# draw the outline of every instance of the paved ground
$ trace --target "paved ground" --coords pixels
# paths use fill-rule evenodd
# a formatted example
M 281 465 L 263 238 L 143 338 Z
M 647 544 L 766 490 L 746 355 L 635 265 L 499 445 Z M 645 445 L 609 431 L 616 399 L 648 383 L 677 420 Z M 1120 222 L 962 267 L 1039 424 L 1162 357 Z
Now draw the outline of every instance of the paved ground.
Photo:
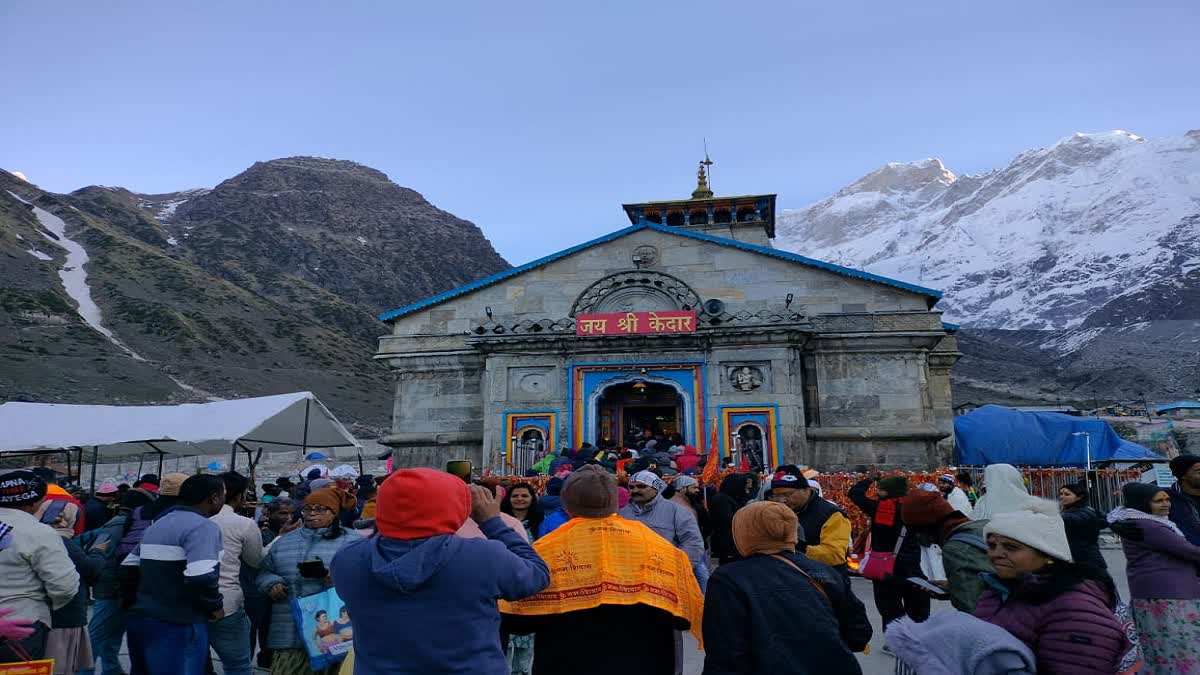
M 869 581 L 856 577 L 851 584 L 857 597 L 865 604 L 875 632 L 869 648 L 870 654 L 858 654 L 864 675 L 891 675 L 894 671 L 894 659 L 882 652 L 883 642 L 883 634 L 881 629 L 879 615 L 875 607 Z M 1103 552 L 1111 573 L 1122 596 L 1128 599 L 1128 586 L 1125 574 L 1125 557 L 1118 547 L 1106 547 Z M 701 675 L 703 668 L 703 655 L 699 650 L 693 637 L 689 634 L 685 634 L 685 674 L 690 675 Z M 933 612 L 950 608 L 950 603 L 942 601 L 933 601 Z M 121 656 L 123 664 L 128 672 L 127 648 L 123 645 Z M 222 672 L 219 661 L 214 660 L 214 666 L 218 674 Z M 266 673 L 266 670 L 257 670 L 258 673 Z

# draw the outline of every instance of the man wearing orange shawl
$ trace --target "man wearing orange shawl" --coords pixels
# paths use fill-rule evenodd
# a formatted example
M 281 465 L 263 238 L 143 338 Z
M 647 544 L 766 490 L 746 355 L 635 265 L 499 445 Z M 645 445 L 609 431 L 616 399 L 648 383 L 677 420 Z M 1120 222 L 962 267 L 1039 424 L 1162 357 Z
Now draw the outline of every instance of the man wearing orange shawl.
M 513 602 L 500 601 L 503 629 L 514 634 L 535 633 L 533 674 L 612 675 L 656 675 L 675 672 L 674 630 L 690 630 L 701 641 L 703 599 L 688 556 L 641 523 L 617 517 L 617 487 L 614 479 L 599 467 L 588 465 L 573 473 L 564 486 L 560 497 L 571 520 L 537 541 L 533 546 L 551 568 L 550 586 L 538 594 Z M 636 659 L 617 644 L 610 648 L 580 650 L 581 644 L 611 634 L 627 635 L 638 650 Z

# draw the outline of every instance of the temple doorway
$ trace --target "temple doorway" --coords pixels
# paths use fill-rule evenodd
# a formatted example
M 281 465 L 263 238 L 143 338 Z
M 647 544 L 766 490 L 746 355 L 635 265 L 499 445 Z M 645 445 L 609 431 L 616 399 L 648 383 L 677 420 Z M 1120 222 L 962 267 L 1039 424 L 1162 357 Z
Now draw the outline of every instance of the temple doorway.
M 601 441 L 611 441 L 624 447 L 635 447 L 638 441 L 655 436 L 669 436 L 681 433 L 683 416 L 683 398 L 675 388 L 664 384 L 639 380 L 612 385 L 604 390 L 597 403 L 598 425 Z

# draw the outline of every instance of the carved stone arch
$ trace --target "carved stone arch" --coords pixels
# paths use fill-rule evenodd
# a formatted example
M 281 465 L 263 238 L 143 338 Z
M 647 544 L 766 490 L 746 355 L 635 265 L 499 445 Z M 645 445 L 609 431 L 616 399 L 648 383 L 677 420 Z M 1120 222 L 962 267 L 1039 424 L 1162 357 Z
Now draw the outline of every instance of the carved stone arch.
M 681 280 L 668 274 L 643 270 L 629 270 L 606 276 L 589 286 L 575 301 L 570 314 L 573 318 L 578 314 L 635 311 L 700 310 L 701 300 L 697 293 Z

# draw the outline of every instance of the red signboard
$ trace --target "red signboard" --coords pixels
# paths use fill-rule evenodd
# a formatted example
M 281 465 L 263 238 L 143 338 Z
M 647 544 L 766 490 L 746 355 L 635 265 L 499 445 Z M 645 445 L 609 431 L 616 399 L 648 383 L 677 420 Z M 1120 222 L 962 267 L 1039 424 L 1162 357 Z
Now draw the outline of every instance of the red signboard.
M 642 312 L 587 314 L 576 315 L 576 336 L 649 334 L 676 333 L 690 333 L 696 331 L 696 311 L 661 311 L 659 312 Z

